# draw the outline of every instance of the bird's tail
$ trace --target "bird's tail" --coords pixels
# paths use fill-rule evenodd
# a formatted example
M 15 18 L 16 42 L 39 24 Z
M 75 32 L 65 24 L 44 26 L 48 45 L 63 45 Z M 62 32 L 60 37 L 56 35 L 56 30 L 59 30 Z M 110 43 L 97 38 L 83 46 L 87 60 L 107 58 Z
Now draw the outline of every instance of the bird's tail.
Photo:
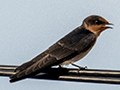
M 57 60 L 56 59 L 56 58 L 48 54 L 47 55 L 43 57 L 43 58 L 32 65 L 24 70 L 20 71 L 17 71 L 17 73 L 13 75 L 10 76 L 10 80 L 11 78 L 10 82 L 14 82 L 19 80 L 27 78 L 27 77 L 31 77 L 39 73 L 45 69 L 55 64 Z

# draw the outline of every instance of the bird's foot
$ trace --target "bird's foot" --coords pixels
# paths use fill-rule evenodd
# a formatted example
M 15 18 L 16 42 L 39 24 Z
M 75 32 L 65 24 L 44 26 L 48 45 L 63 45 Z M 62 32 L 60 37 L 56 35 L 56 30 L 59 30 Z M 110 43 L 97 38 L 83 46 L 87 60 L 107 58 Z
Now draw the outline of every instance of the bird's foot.
M 87 66 L 83 67 L 77 65 L 72 62 L 71 61 L 71 65 L 75 66 L 79 68 L 78 70 L 78 74 L 80 70 L 88 69 L 87 68 Z

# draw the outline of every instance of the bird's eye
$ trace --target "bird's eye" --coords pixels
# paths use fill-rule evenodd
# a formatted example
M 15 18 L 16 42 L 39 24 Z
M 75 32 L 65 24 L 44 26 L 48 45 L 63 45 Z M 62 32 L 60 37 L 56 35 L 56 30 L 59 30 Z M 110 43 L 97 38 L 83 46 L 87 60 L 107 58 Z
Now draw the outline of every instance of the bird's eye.
M 95 24 L 98 24 L 100 22 L 97 20 L 95 20 Z
M 98 25 L 102 24 L 102 22 L 98 20 L 95 20 L 94 23 Z

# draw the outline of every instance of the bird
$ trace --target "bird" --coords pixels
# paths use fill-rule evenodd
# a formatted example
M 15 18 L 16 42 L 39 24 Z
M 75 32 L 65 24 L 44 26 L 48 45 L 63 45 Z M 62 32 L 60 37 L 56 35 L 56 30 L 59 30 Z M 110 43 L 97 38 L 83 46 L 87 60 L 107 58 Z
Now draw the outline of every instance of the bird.
M 85 18 L 80 26 L 76 28 L 72 31 L 59 40 L 58 41 L 43 52 L 31 60 L 27 62 L 24 63 L 16 68 L 15 73 L 16 74 L 11 75 L 10 78 L 10 82 L 14 82 L 30 77 L 34 76 L 43 71 L 53 66 L 58 65 L 61 67 L 61 66 L 66 65 L 72 64 L 73 65 L 79 67 L 79 69 L 84 69 L 87 67 L 82 67 L 75 64 L 73 63 L 81 59 L 88 54 L 88 53 L 92 48 L 95 44 L 98 37 L 99 35 L 100 37 L 101 32 L 109 28 L 110 29 L 114 29 L 108 25 L 112 25 L 114 24 L 110 23 L 104 18 L 98 15 L 91 15 Z

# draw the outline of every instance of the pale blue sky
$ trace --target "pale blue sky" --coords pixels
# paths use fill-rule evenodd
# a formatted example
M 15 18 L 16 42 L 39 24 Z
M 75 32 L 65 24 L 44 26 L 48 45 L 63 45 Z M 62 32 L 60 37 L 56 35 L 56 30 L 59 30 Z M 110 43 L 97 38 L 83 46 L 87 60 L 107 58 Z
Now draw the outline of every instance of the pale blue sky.
M 80 61 L 76 62 L 76 64 L 83 66 L 88 66 L 88 68 L 93 69 L 107 69 L 120 70 L 120 56 L 120 29 L 119 31 L 120 25 L 120 0 L 0 0 L 0 56 L 0 64 L 4 65 L 8 64 L 9 65 L 19 65 L 25 62 L 30 60 L 37 55 L 46 49 L 62 37 L 74 29 L 78 26 L 80 26 L 84 18 L 90 15 L 100 15 L 107 19 L 110 22 L 114 24 L 114 29 L 112 30 L 109 29 L 103 32 L 98 39 L 98 40 L 95 46 L 87 56 Z M 9 78 L 7 77 L 0 77 L 0 90 L 55 90 L 79 90 L 77 89 L 86 90 L 119 90 L 120 86 L 116 85 L 106 84 L 84 83 L 84 82 L 52 81 L 47 80 L 27 79 L 14 83 L 9 83 Z M 68 67 L 72 67 L 71 65 Z

